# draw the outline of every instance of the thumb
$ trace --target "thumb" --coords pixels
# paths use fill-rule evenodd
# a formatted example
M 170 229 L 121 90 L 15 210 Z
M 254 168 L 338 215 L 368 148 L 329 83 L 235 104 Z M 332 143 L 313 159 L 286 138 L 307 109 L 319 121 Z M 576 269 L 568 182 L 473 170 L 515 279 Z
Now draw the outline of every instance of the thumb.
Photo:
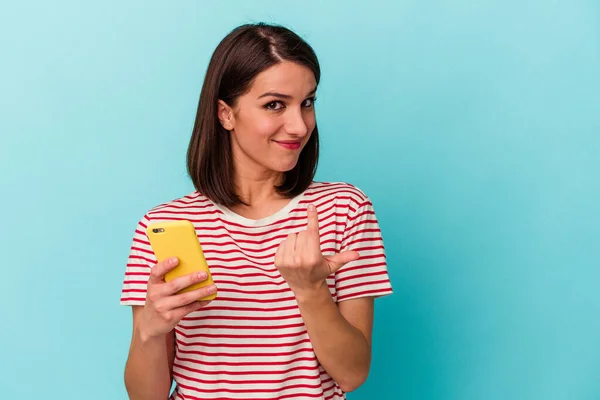
M 330 273 L 334 273 L 338 271 L 341 267 L 350 262 L 359 259 L 360 257 L 359 253 L 355 251 L 344 251 L 346 252 L 339 253 L 332 256 L 326 256 L 325 258 L 329 266 Z

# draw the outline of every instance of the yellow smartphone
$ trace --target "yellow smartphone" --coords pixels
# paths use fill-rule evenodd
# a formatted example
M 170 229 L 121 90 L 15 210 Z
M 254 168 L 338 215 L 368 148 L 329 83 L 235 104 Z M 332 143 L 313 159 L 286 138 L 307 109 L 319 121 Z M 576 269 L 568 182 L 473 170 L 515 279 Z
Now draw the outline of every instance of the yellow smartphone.
M 207 280 L 195 284 L 181 290 L 177 293 L 182 293 L 197 289 L 214 283 L 200 243 L 193 225 L 189 220 L 179 220 L 177 221 L 172 221 L 149 224 L 146 230 L 147 235 L 156 257 L 159 262 L 170 257 L 177 257 L 179 261 L 178 265 L 173 269 L 166 273 L 165 279 L 166 283 L 178 277 L 196 272 L 205 271 L 208 275 Z M 213 300 L 218 295 L 215 293 L 197 300 Z

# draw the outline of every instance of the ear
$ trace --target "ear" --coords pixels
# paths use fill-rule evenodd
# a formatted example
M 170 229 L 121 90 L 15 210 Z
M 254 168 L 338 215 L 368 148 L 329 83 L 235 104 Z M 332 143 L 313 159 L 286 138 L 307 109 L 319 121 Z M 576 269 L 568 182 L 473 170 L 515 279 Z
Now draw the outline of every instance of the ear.
M 234 129 L 235 121 L 234 116 L 233 109 L 222 100 L 218 100 L 218 108 L 217 115 L 221 124 L 226 130 L 230 131 Z

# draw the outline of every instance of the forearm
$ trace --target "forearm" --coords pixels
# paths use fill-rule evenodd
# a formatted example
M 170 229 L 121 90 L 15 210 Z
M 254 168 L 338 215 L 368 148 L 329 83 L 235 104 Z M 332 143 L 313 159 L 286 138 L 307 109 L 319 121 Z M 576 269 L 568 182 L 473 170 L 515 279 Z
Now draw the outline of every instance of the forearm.
M 166 337 L 151 338 L 145 338 L 136 328 L 130 349 L 125 371 L 125 384 L 130 400 L 150 400 L 155 399 L 164 400 L 168 398 L 170 391 L 172 380 L 170 375 L 169 360 L 167 346 L 168 341 Z
M 365 381 L 369 372 L 371 356 L 371 351 L 369 343 L 361 331 L 353 326 L 344 318 L 332 297 L 326 284 L 320 288 L 309 293 L 296 293 L 296 298 L 314 350 L 318 360 L 323 367 L 345 392 L 353 391 Z

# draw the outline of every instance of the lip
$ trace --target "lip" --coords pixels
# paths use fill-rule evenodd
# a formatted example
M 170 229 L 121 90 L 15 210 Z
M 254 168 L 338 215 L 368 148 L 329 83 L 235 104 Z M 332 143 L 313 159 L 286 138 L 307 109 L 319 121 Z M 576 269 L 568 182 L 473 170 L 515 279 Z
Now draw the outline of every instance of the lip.
M 299 149 L 301 145 L 301 141 L 274 141 L 286 149 L 295 150 Z

